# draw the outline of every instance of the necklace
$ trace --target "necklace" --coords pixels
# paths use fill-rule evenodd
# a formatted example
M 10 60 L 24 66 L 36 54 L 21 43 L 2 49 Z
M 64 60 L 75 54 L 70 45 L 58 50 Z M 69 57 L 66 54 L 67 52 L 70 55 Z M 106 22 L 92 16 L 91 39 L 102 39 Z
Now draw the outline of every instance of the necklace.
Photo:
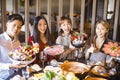
M 102 46 L 104 41 L 104 39 L 100 38 L 102 39 L 98 38 L 96 40 L 96 46 L 99 50 Z

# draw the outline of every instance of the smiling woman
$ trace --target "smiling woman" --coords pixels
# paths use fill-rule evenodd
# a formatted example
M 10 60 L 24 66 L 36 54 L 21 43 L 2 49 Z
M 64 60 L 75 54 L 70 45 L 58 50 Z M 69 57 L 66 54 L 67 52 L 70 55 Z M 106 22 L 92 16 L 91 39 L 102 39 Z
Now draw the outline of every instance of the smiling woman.
M 31 46 L 32 42 L 38 43 L 39 45 L 39 51 L 40 51 L 37 55 L 36 62 L 39 62 L 40 52 L 44 50 L 43 49 L 47 46 L 53 45 L 54 43 L 54 36 L 51 35 L 49 29 L 47 21 L 45 17 L 41 15 L 42 16 L 37 16 L 34 21 L 33 35 L 29 37 L 28 41 L 28 45 L 29 43 Z
M 87 43 L 86 46 L 85 54 L 85 58 L 88 59 L 88 64 L 92 65 L 97 63 L 98 62 L 103 62 L 101 63 L 105 64 L 106 57 L 107 55 L 103 53 L 102 49 L 103 45 L 109 41 L 110 40 L 106 37 L 108 37 L 109 25 L 107 22 L 107 21 L 102 20 L 96 23 L 96 35 L 94 37 L 90 37 L 90 38 Z
M 116 65 L 117 67 L 115 60 L 112 60 L 117 58 L 112 58 L 120 55 L 119 52 L 120 52 L 119 48 L 118 43 L 115 42 L 109 39 L 108 38 L 109 25 L 107 21 L 102 20 L 102 21 L 97 22 L 96 25 L 96 35 L 92 37 L 91 36 L 86 45 L 85 54 L 85 58 L 88 65 L 93 66 L 102 66 L 105 71 L 107 71 L 107 75 L 109 76 L 113 76 L 111 77 L 114 78 L 117 76 L 114 74 L 117 74 L 117 70 Z M 102 68 L 98 68 L 98 74 L 99 73 L 101 76 L 101 72 L 99 72 L 100 71 L 102 71 Z M 96 76 L 96 71 L 95 74 Z

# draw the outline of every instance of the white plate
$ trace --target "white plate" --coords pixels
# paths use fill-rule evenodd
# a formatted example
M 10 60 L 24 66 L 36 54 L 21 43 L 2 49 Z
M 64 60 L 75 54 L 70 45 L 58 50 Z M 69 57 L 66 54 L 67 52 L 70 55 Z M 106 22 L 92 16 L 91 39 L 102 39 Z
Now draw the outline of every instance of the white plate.
M 35 62 L 33 61 L 37 58 L 35 56 L 32 60 L 26 61 L 18 61 L 13 59 L 9 57 L 10 60 L 15 64 L 29 64 L 33 62 Z
M 40 80 L 35 77 L 31 77 L 27 80 Z

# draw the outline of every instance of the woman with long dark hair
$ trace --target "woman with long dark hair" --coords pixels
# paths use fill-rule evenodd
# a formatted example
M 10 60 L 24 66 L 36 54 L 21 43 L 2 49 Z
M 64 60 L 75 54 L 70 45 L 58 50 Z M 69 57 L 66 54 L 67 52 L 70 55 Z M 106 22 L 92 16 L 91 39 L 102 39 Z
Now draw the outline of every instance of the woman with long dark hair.
M 34 36 L 30 36 L 28 40 L 28 44 L 32 44 L 32 42 L 40 44 L 39 45 L 40 52 L 44 50 L 43 49 L 47 46 L 52 46 L 50 45 L 54 44 L 54 38 L 55 37 L 51 36 L 48 25 L 47 21 L 45 17 L 41 15 L 42 16 L 37 16 L 34 21 L 33 35 Z M 41 56 L 39 55 L 39 53 L 37 57 Z

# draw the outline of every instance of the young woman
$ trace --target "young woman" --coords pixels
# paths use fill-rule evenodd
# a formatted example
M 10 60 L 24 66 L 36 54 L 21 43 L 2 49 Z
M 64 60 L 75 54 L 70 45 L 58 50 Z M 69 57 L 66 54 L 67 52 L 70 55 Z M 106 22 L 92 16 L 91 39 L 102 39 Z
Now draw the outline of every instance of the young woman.
M 109 25 L 107 21 L 102 20 L 96 23 L 96 30 L 95 28 L 96 33 L 95 36 L 90 38 L 87 43 L 87 49 L 85 51 L 85 59 L 89 60 L 88 61 L 88 64 L 93 65 L 91 64 L 96 64 L 98 62 L 103 63 L 104 65 L 106 58 L 107 55 L 103 53 L 102 49 L 104 44 L 108 42 L 109 41 L 108 37 Z
M 71 45 L 71 38 L 72 30 L 72 26 L 71 19 L 68 17 L 62 16 L 59 22 L 60 28 L 60 30 L 59 35 L 56 40 L 56 44 L 58 44 L 62 45 L 68 49 L 59 57 L 62 58 L 67 59 L 69 56 L 69 59 L 74 59 L 72 57 L 74 56 L 70 56 L 71 54 L 68 56 L 69 52 L 70 54 L 74 47 Z
M 33 35 L 34 36 L 30 36 L 28 40 L 28 44 L 32 44 L 32 42 L 40 44 L 39 45 L 40 52 L 44 50 L 43 49 L 47 46 L 53 45 L 54 44 L 54 40 L 55 40 L 53 36 L 51 36 L 48 25 L 46 18 L 43 16 L 37 16 L 34 21 Z M 35 61 L 39 61 L 40 54 L 38 52 L 37 60 Z
M 67 17 L 63 17 L 65 16 L 61 17 L 61 19 L 59 23 L 60 27 L 60 30 L 59 35 L 56 40 L 56 44 L 61 44 L 65 46 L 69 47 L 69 46 L 71 43 L 71 38 L 72 26 L 71 19 Z

